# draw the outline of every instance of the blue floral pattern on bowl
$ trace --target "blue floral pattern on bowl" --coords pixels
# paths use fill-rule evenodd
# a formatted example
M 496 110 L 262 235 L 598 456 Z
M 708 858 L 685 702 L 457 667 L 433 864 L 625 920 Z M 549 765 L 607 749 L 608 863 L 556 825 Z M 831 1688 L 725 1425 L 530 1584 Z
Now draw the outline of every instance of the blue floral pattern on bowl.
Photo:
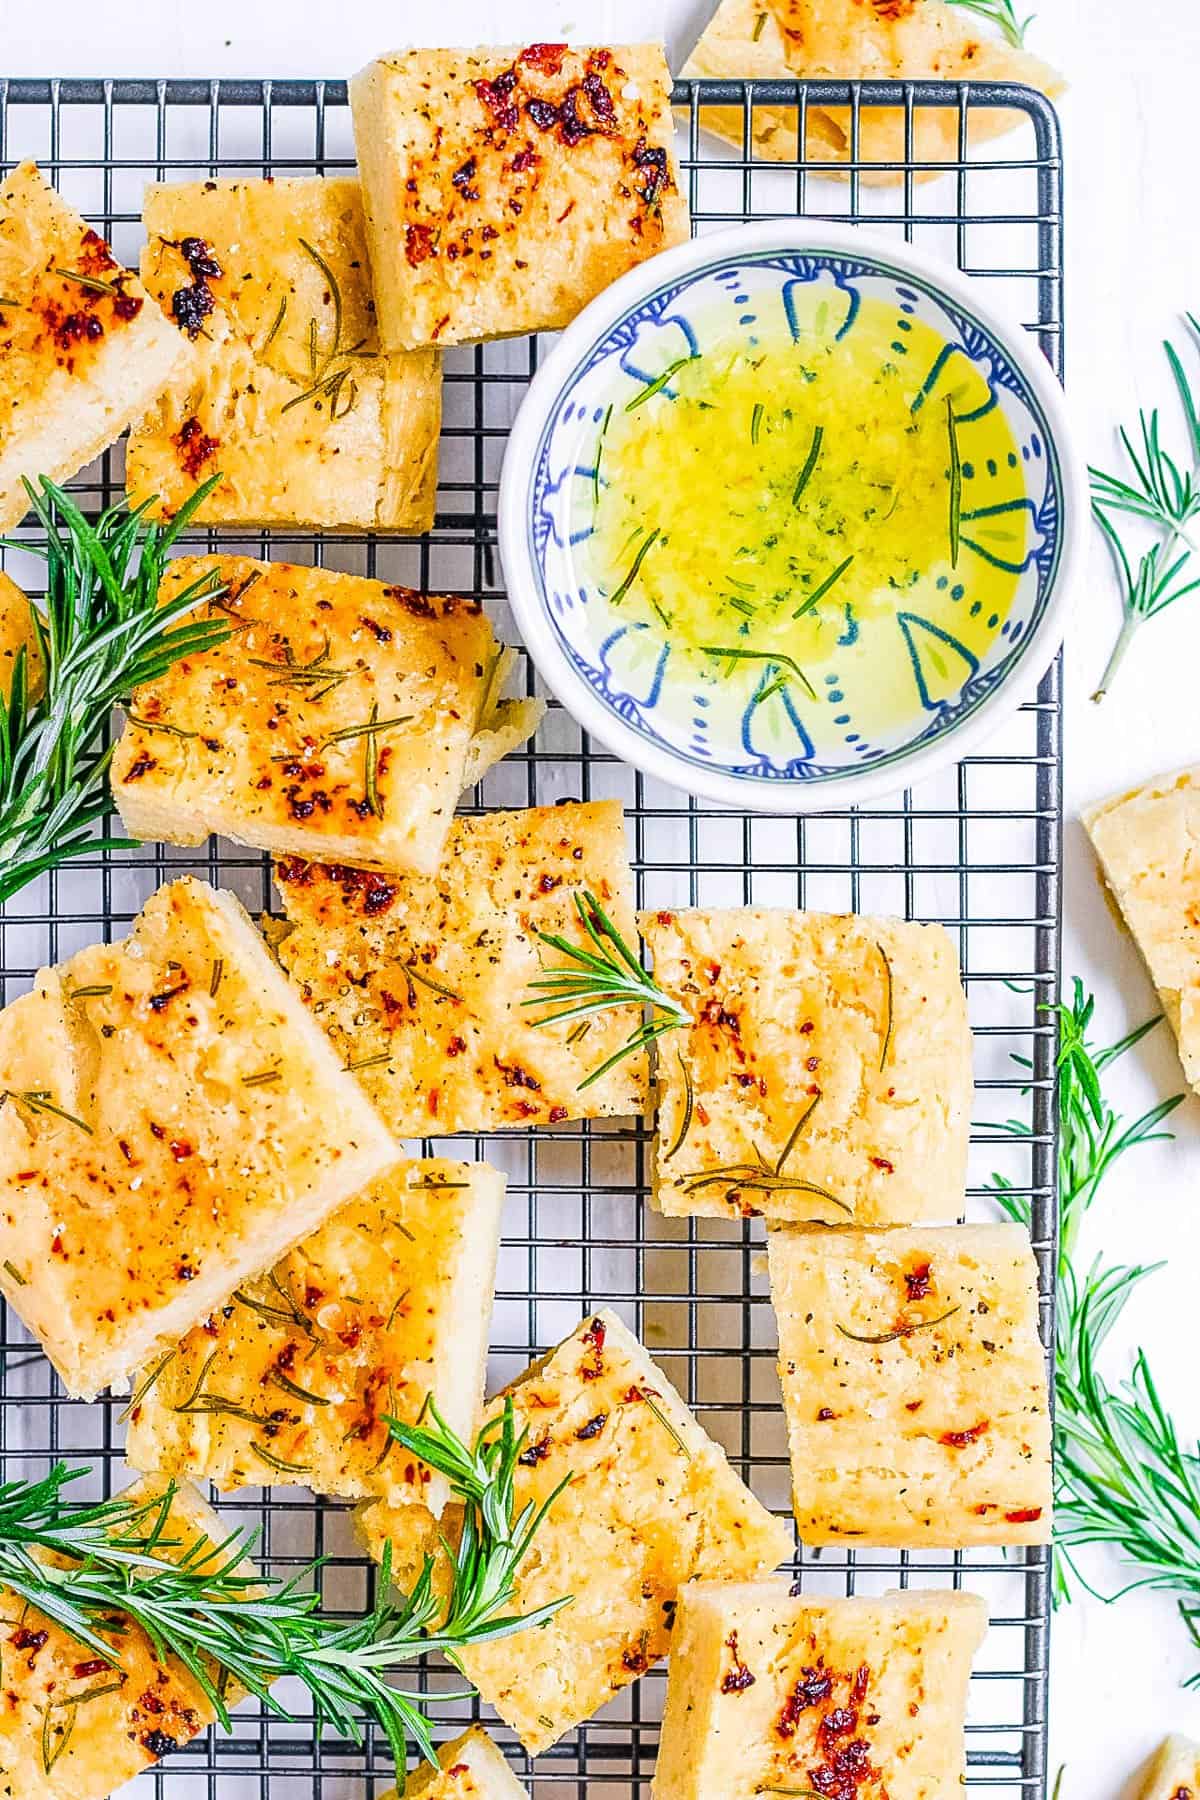
M 579 361 L 561 391 L 540 435 L 528 495 L 528 550 L 544 609 L 564 656 L 598 699 L 632 731 L 686 763 L 745 781 L 818 784 L 864 769 L 883 769 L 938 739 L 976 711 L 1021 659 L 1047 608 L 1060 562 L 1063 479 L 1053 440 L 1035 391 L 997 337 L 972 314 L 913 273 L 888 266 L 886 259 L 831 252 L 765 251 L 728 257 L 661 287 L 617 320 Z M 921 611 L 919 601 L 894 617 L 913 672 L 915 722 L 890 740 L 867 742 L 854 730 L 845 733 L 844 755 L 821 761 L 789 686 L 772 679 L 772 670 L 747 667 L 738 680 L 715 684 L 698 678 L 685 652 L 678 653 L 644 625 L 615 621 L 602 597 L 590 590 L 579 546 L 588 533 L 578 506 L 581 489 L 591 489 L 598 429 L 608 406 L 621 407 L 685 358 L 696 356 L 717 319 L 724 341 L 733 323 L 750 342 L 765 308 L 782 308 L 795 336 L 797 311 L 817 302 L 837 338 L 851 331 L 864 298 L 872 297 L 936 330 L 946 347 L 926 376 L 913 407 L 942 400 L 947 366 L 954 359 L 955 416 L 963 424 L 1001 407 L 1022 460 L 1023 498 L 989 503 L 987 470 L 969 471 L 974 478 L 961 514 L 961 545 L 1018 577 L 1011 607 L 982 661 Z M 839 689 L 836 666 L 825 673 L 823 698 L 847 706 Z M 859 625 L 848 605 L 840 644 L 850 647 Z

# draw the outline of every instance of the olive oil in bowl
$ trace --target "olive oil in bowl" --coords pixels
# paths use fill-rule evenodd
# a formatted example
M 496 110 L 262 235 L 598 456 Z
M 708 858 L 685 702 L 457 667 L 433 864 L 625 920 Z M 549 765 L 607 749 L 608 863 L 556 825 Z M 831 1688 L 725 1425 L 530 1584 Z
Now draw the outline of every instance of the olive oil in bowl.
M 603 607 L 611 651 L 651 679 L 687 687 L 693 751 L 703 757 L 711 718 L 734 703 L 744 754 L 843 765 L 910 740 L 922 718 L 953 704 L 1004 633 L 1035 532 L 1022 453 L 993 389 L 978 367 L 910 307 L 815 284 L 756 317 L 753 331 L 723 307 L 689 333 L 683 352 L 612 401 L 597 418 L 592 478 L 574 483 L 571 535 L 588 594 Z

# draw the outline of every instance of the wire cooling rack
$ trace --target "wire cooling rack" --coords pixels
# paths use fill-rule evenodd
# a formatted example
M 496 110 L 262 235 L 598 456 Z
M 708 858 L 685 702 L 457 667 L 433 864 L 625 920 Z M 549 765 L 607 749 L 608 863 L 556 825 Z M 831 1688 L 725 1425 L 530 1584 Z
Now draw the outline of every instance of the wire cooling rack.
M 1051 669 L 1037 696 L 980 755 L 889 804 L 792 820 L 738 817 L 652 783 L 594 747 L 562 711 L 552 707 L 535 745 L 489 774 L 474 802 L 486 808 L 615 795 L 625 803 L 643 905 L 764 903 L 893 913 L 944 923 L 957 938 L 975 1035 L 977 1119 L 1021 1118 L 1032 1134 L 1020 1142 L 983 1124 L 975 1130 L 967 1217 L 991 1216 L 983 1185 L 997 1167 L 1032 1200 L 1046 1345 L 1053 1330 L 1053 1027 L 1038 1007 L 1058 993 L 1061 807 L 1059 669 Z M 696 231 L 787 213 L 855 220 L 945 254 L 1031 332 L 1062 375 L 1061 183 L 1057 118 L 1039 94 L 995 85 L 703 83 L 677 85 L 685 176 Z M 758 1495 L 786 1514 L 787 1462 L 759 1225 L 659 1219 L 645 1204 L 646 1132 L 640 1125 L 604 1123 L 457 1141 L 457 1154 L 486 1156 L 510 1178 L 489 1371 L 495 1386 L 572 1328 L 585 1308 L 610 1302 L 633 1324 Z M 0 162 L 32 156 L 129 261 L 137 260 L 143 183 L 152 179 L 345 170 L 354 164 L 345 84 L 332 82 L 75 80 L 0 82 Z M 968 1729 L 969 1785 L 1007 1797 L 1044 1793 L 1049 1585 L 1048 1552 L 879 1553 L 863 1549 L 797 1555 L 797 1574 L 811 1591 L 871 1593 L 890 1586 L 964 1586 L 987 1598 L 993 1623 L 973 1681 Z M 539 357 L 535 339 L 451 351 L 447 358 L 439 511 L 434 532 L 416 543 L 290 533 L 222 535 L 223 547 L 343 568 L 423 587 L 481 595 L 511 638 L 493 550 L 496 483 L 506 432 Z M 158 847 L 81 862 L 27 887 L 0 918 L 0 967 L 6 1000 L 27 987 L 36 968 L 102 936 L 119 935 L 158 883 L 187 869 L 234 889 L 254 911 L 272 899 L 264 860 L 223 843 L 201 853 Z M 393 1779 L 383 1740 L 314 1742 L 311 1715 L 284 1685 L 293 1721 L 243 1706 L 230 1736 L 212 1732 L 133 1784 L 140 1800 L 370 1800 Z M 5 1475 L 37 1475 L 55 1455 L 91 1465 L 93 1492 L 122 1486 L 120 1403 L 69 1402 L 16 1318 L 3 1320 L 4 1386 L 0 1439 Z M 659 1668 L 533 1765 L 501 1728 L 495 1733 L 536 1800 L 648 1796 L 664 1692 Z M 355 1610 L 373 1591 L 342 1510 L 289 1488 L 223 1500 L 223 1518 L 260 1529 L 262 1551 L 279 1573 L 323 1555 L 326 1604 Z M 762 103 L 799 110 L 821 104 L 850 108 L 848 158 L 838 182 L 818 163 L 760 164 L 751 150 L 750 109 Z M 877 187 L 860 155 L 861 109 L 869 103 L 902 114 L 906 152 L 896 186 Z M 914 158 L 923 108 L 953 108 L 958 148 L 936 171 Z M 1000 106 L 1021 120 L 985 157 L 967 150 L 972 118 Z M 92 506 L 121 493 L 119 446 L 74 484 Z M 703 108 L 718 102 L 746 121 L 740 154 L 703 131 Z M 37 593 L 37 562 L 17 552 L 7 558 L 14 576 Z M 447 1731 L 460 1729 L 469 1703 L 447 1706 Z M 433 1688 L 457 1685 L 436 1669 L 419 1677 Z

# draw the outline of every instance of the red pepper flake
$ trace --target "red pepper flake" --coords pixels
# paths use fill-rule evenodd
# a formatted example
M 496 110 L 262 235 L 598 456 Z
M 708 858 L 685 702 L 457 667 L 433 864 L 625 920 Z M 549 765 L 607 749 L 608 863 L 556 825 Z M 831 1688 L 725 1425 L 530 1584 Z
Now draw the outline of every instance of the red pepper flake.
M 307 1310 L 313 1310 L 324 1297 L 324 1291 L 310 1284 L 305 1291 L 304 1305 Z
M 507 133 L 515 130 L 518 123 L 518 111 L 512 97 L 517 81 L 516 69 L 511 67 L 496 76 L 494 80 L 477 80 L 471 84 L 481 104 L 491 116 L 495 126 Z
M 717 997 L 713 997 L 706 1002 L 700 1014 L 700 1022 L 714 1027 L 727 1029 L 735 1036 L 740 1035 L 740 1024 L 738 1014 L 728 1011 Z
M 923 1406 L 923 1400 L 917 1400 L 906 1403 L 906 1410 L 914 1413 Z
M 396 595 L 408 611 L 417 613 L 423 617 L 435 617 L 434 609 L 422 597 L 397 591 Z M 381 644 L 391 643 L 393 634 L 391 629 L 368 615 L 360 615 L 361 623 L 376 639 Z M 421 606 L 413 604 L 419 601 Z
M 535 1467 L 549 1454 L 552 1447 L 552 1441 L 548 1432 L 542 1438 L 526 1446 L 520 1453 L 517 1460 L 522 1466 Z
M 11 1635 L 10 1642 L 16 1650 L 30 1650 L 29 1666 L 32 1667 L 37 1653 L 48 1640 L 49 1633 L 45 1630 L 34 1631 L 22 1625 Z
M 790 1739 L 795 1733 L 800 1715 L 805 1711 L 820 1704 L 830 1697 L 833 1687 L 833 1679 L 821 1662 L 815 1667 L 802 1668 L 801 1680 L 796 1683 L 787 1699 L 776 1723 L 776 1730 L 779 1736 Z
M 109 1671 L 112 1666 L 105 1659 L 93 1658 L 74 1665 L 73 1674 L 74 1678 L 83 1679 Z
M 639 138 L 632 154 L 632 159 L 636 168 L 644 172 L 644 180 L 638 190 L 644 203 L 651 208 L 657 207 L 668 178 L 668 165 L 667 152 L 664 147 L 649 146 L 644 136 Z
M 584 76 L 581 86 L 590 103 L 600 126 L 607 129 L 616 125 L 616 112 L 611 94 L 592 66 L 588 71 Z
M 437 255 L 437 234 L 432 226 L 421 223 L 410 223 L 406 226 L 405 239 L 405 249 L 406 259 L 410 266 L 417 267 Z
M 182 992 L 186 991 L 189 984 L 185 981 L 151 996 L 149 1002 L 150 1009 L 156 1013 L 162 1013 L 172 999 Z
M 925 1262 L 917 1265 L 911 1270 L 906 1272 L 904 1276 L 907 1292 L 907 1297 L 910 1302 L 920 1301 L 929 1295 L 931 1282 L 931 1263 Z
M 179 1746 L 178 1739 L 157 1728 L 144 1734 L 140 1741 L 152 1757 L 159 1758 L 174 1752 Z
M 861 1665 L 856 1673 L 852 1690 L 852 1698 L 855 1705 L 860 1706 L 865 1698 L 869 1684 L 870 1676 L 870 1670 L 868 1664 Z
M 567 1119 L 568 1115 L 568 1110 L 565 1106 L 559 1105 L 551 1106 L 548 1116 L 549 1123 L 560 1123 Z
M 156 759 L 145 754 L 136 759 L 124 776 L 125 782 L 132 782 L 142 778 L 157 766 Z
M 606 1327 L 603 1320 L 594 1316 L 583 1336 L 583 1343 L 589 1347 L 591 1361 L 586 1360 L 580 1365 L 579 1374 L 583 1380 L 595 1380 L 604 1374 L 603 1352 L 606 1336 Z
M 512 172 L 520 174 L 526 172 L 537 164 L 541 159 L 531 147 L 527 146 L 516 154 L 509 165 Z M 482 232 L 483 238 L 490 241 L 498 236 L 497 230 L 491 226 L 484 226 Z
M 543 894 L 548 894 L 554 891 L 562 882 L 562 877 L 545 872 L 538 879 L 538 891 Z
M 474 184 L 477 171 L 476 159 L 472 155 L 452 174 L 451 183 L 463 200 L 472 201 L 479 199 L 479 190 Z
M 638 1645 L 631 1648 L 627 1648 L 622 1651 L 622 1663 L 625 1669 L 634 1675 L 639 1675 L 645 1672 L 649 1665 L 646 1649 L 646 1640 L 644 1636 Z
M 142 297 L 121 292 L 113 299 L 112 309 L 115 316 L 126 323 L 139 315 L 144 303 Z
M 606 1424 L 608 1415 L 600 1412 L 578 1429 L 574 1434 L 577 1441 L 588 1441 L 598 1436 Z
M 187 1140 L 179 1139 L 172 1139 L 169 1146 L 172 1157 L 176 1163 L 189 1159 L 193 1154 L 193 1146 Z
M 494 1067 L 501 1073 L 505 1085 L 510 1088 L 514 1087 L 539 1092 L 542 1084 L 519 1064 L 504 1064 L 498 1057 L 493 1056 Z
M 1006 1521 L 1012 1523 L 1033 1523 L 1042 1517 L 1043 1509 L 1039 1507 L 1030 1508 L 1007 1511 L 1004 1516 Z
M 186 474 L 193 479 L 197 479 L 206 464 L 212 460 L 220 446 L 220 440 L 205 433 L 198 419 L 193 416 L 186 419 L 172 440 L 176 447 L 178 461 Z
M 894 1164 L 888 1159 L 884 1157 L 874 1155 L 870 1157 L 872 1165 L 887 1173 L 894 1173 Z M 814 1066 L 816 1060 L 811 1058 L 809 1067 Z
M 460 1036 L 456 1035 L 451 1037 L 446 1046 L 446 1056 L 454 1057 L 464 1052 L 467 1048 L 466 1043 Z
M 939 1442 L 948 1447 L 963 1448 L 975 1443 L 989 1428 L 990 1420 L 984 1419 L 972 1427 L 959 1431 L 950 1431 L 940 1434 Z
M 550 76 L 559 74 L 568 48 L 565 43 L 533 43 L 521 51 L 518 60 Z
M 823 1406 L 818 1410 L 817 1417 L 818 1421 L 827 1421 L 834 1420 L 837 1416 L 833 1409 L 827 1406 Z
M 724 1642 L 730 1652 L 732 1665 L 722 1678 L 720 1691 L 724 1694 L 738 1693 L 744 1691 L 755 1683 L 755 1677 L 739 1656 L 738 1643 L 738 1635 L 736 1630 L 731 1632 Z
M 354 868 L 338 864 L 309 863 L 297 857 L 282 858 L 276 867 L 276 880 L 303 888 L 323 876 L 340 887 L 343 901 L 349 906 L 357 905 L 366 917 L 374 917 L 388 910 L 396 899 L 398 887 L 379 872 Z
M 535 97 L 526 102 L 525 111 L 536 127 L 543 132 L 553 130 L 560 121 L 560 109 L 554 102 L 540 97 Z

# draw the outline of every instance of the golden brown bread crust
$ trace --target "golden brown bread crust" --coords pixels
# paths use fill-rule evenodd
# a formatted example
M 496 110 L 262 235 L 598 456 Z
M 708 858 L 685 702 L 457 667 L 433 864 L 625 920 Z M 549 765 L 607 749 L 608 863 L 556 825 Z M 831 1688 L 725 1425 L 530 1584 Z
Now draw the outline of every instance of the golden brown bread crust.
M 388 869 L 436 870 L 459 794 L 500 755 L 534 730 L 542 709 L 539 701 L 497 701 L 514 653 L 502 651 L 478 600 L 417 594 L 410 589 L 333 571 L 235 556 L 182 557 L 171 563 L 160 590 L 166 599 L 213 572 L 228 589 L 217 605 L 235 626 L 230 638 L 202 656 L 186 658 L 135 694 L 112 763 L 112 788 L 127 830 L 143 838 L 198 844 L 214 833 L 275 852 Z M 374 716 L 381 729 L 363 731 Z
M 174 1478 L 212 1479 L 222 1491 L 249 1485 L 303 1484 L 321 1495 L 419 1497 L 439 1514 L 446 1496 L 445 1481 L 403 1454 L 388 1435 L 385 1415 L 415 1423 L 429 1395 L 460 1439 L 472 1441 L 482 1400 L 505 1178 L 487 1165 L 435 1160 L 402 1162 L 373 1181 L 263 1276 L 246 1283 L 179 1343 L 147 1389 L 156 1364 L 137 1378 L 125 1455 L 131 1466 Z
M 968 80 L 1025 83 L 1055 97 L 1066 85 L 1057 72 L 1029 53 L 976 31 L 972 20 L 940 0 L 722 0 L 681 72 L 684 77 L 776 79 Z M 915 110 L 911 150 L 907 144 L 905 113 L 900 106 L 859 109 L 856 144 L 849 108 L 807 106 L 805 157 L 837 167 L 854 157 L 864 162 L 953 162 L 959 155 L 960 110 L 953 104 L 942 107 L 920 106 Z M 797 158 L 798 108 L 754 105 L 752 124 L 753 151 L 759 159 L 789 161 Z M 969 142 L 974 148 L 1016 127 L 1024 115 L 1003 109 L 974 107 L 969 112 Z M 742 148 L 744 110 L 706 106 L 700 111 L 703 127 Z M 860 171 L 860 179 L 871 185 L 898 185 L 905 180 L 904 169 Z M 916 180 L 932 179 L 931 171 L 917 171 Z
M 387 877 L 286 858 L 275 870 L 291 929 L 279 944 L 280 959 L 319 1021 L 397 1133 L 406 1136 L 534 1125 L 642 1111 L 646 1092 L 646 1058 L 633 1054 L 588 1088 L 579 1084 L 620 1046 L 639 1022 L 636 1009 L 625 1007 L 596 1016 L 587 1035 L 572 1037 L 575 1021 L 539 1029 L 532 1023 L 552 1009 L 526 1006 L 530 981 L 546 966 L 562 966 L 563 959 L 537 937 L 543 931 L 583 942 L 573 897 L 586 889 L 598 895 L 627 939 L 633 936 L 633 886 L 619 803 L 595 802 L 455 818 L 437 875 Z
M 282 177 L 269 180 L 226 180 L 148 187 L 143 210 L 148 239 L 140 264 L 146 287 L 192 347 L 168 387 L 131 433 L 126 482 L 133 503 L 157 494 L 153 516 L 171 516 L 200 481 L 219 471 L 222 479 L 197 516 L 205 522 L 424 532 L 434 524 L 441 408 L 441 357 L 432 349 L 388 355 L 378 342 L 359 186 L 352 177 Z
M 1165 774 L 1086 810 L 1082 818 L 1112 893 L 1144 959 L 1176 1038 L 1185 1073 L 1192 1086 L 1200 1091 L 1200 766 Z
M 1143 1784 L 1138 1790 L 1137 1800 L 1200 1800 L 1200 1744 L 1180 1734 L 1171 1734 L 1164 1740 L 1145 1771 Z
M 529 1427 L 529 1445 L 517 1471 L 516 1506 L 543 1503 L 567 1474 L 572 1478 L 539 1529 L 535 1550 L 516 1575 L 514 1611 L 528 1611 L 569 1594 L 574 1598 L 542 1628 L 464 1651 L 462 1669 L 535 1755 L 596 1711 L 666 1653 L 677 1596 L 689 1582 L 705 1576 L 735 1580 L 764 1572 L 792 1553 L 792 1533 L 755 1499 L 635 1337 L 607 1310 L 582 1321 L 575 1332 L 510 1386 L 518 1430 Z M 359 1521 L 373 1555 L 397 1537 L 397 1580 L 417 1566 L 428 1545 L 420 1536 L 420 1508 L 366 1506 Z M 503 1410 L 504 1394 L 492 1401 L 485 1416 L 495 1417 Z
M 382 339 L 391 348 L 446 344 L 564 326 L 596 294 L 644 258 L 688 236 L 687 208 L 680 192 L 669 103 L 670 80 L 661 47 L 648 44 L 591 49 L 542 44 L 518 48 L 405 51 L 378 58 L 353 79 L 350 91 Z
M 197 1736 L 214 1721 L 214 1710 L 197 1681 L 173 1659 L 159 1660 L 143 1630 L 127 1622 L 121 1632 L 100 1632 L 113 1646 L 119 1666 L 110 1666 L 89 1647 L 79 1644 L 48 1619 L 0 1587 L 0 1659 L 3 1663 L 5 1702 L 0 1711 L 0 1800 L 102 1800 L 157 1760 Z M 176 1555 L 202 1535 L 220 1544 L 229 1534 L 194 1488 L 178 1488 L 173 1500 L 162 1555 Z M 161 1497 L 163 1485 L 140 1481 L 119 1497 L 137 1502 Z M 230 1691 L 227 1702 L 232 1706 L 241 1695 Z
M 423 1762 L 412 1771 L 403 1790 L 402 1800 L 529 1800 L 527 1791 L 513 1774 L 501 1752 L 480 1726 L 476 1725 L 438 1750 L 439 1766 L 436 1770 Z M 400 1790 L 393 1789 L 380 1800 L 401 1800 Z
M 987 1632 L 987 1606 L 973 1593 L 921 1590 L 827 1599 L 792 1594 L 783 1580 L 722 1583 L 704 1579 L 682 1589 L 671 1651 L 666 1703 L 651 1800 L 753 1800 L 768 1793 L 877 1794 L 892 1800 L 949 1800 L 965 1780 L 964 1725 L 972 1656 Z
M 0 1289 L 50 1355 L 72 1395 L 89 1397 L 129 1375 L 205 1316 L 245 1279 L 271 1263 L 398 1157 L 398 1148 L 279 970 L 236 898 L 186 878 L 163 887 L 149 900 L 124 941 L 92 946 L 37 976 L 34 987 L 0 1015 Z
M 655 1202 L 663 1212 L 861 1225 L 953 1220 L 962 1212 L 971 1092 L 971 1038 L 954 945 L 942 927 L 890 919 L 762 909 L 702 909 L 644 914 L 641 922 L 659 984 L 688 1009 L 692 1024 L 659 1040 Z
M 44 179 L 33 162 L 25 162 L 9 175 L 0 189 L 0 303 L 0 335 L 0 532 L 20 522 L 28 507 L 22 477 L 66 480 L 106 448 L 158 393 L 187 349 L 148 298 L 136 275 L 120 266 L 106 243 Z
M 1052 1509 L 1050 1432 L 1045 1353 L 1039 1337 L 1036 1268 L 1027 1231 L 1014 1224 L 878 1231 L 777 1228 L 768 1233 L 772 1300 L 779 1328 L 780 1376 L 788 1422 L 794 1506 L 799 1536 L 808 1545 L 851 1542 L 904 1547 L 1048 1543 Z

